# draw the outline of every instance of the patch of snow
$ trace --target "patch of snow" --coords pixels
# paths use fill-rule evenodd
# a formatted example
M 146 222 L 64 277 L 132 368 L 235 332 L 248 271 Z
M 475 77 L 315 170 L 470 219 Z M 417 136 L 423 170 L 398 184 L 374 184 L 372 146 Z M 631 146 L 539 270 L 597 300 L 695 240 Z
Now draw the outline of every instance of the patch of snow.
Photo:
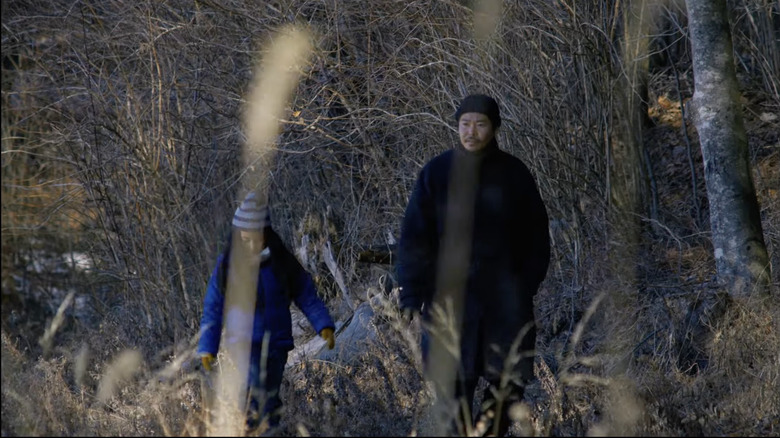
M 286 364 L 286 368 L 292 367 L 308 359 L 316 358 L 326 345 L 326 341 L 318 335 L 314 335 L 309 339 L 296 339 L 294 349 L 289 353 L 289 357 Z M 336 332 L 338 332 L 344 322 L 339 321 L 334 324 L 336 324 Z
M 77 270 L 83 272 L 91 270 L 93 267 L 91 259 L 87 254 L 78 252 L 70 252 L 72 253 L 64 254 L 62 257 L 65 263 L 69 266 L 73 266 Z

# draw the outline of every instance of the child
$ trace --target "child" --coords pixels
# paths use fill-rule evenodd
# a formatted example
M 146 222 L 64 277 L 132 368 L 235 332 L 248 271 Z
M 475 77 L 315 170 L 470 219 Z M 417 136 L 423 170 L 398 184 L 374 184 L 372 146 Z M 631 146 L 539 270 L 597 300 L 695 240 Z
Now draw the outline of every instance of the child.
M 232 223 L 233 231 L 227 247 L 218 259 L 208 285 L 200 327 L 201 335 L 197 351 L 201 358 L 204 369 L 210 371 L 219 346 L 223 322 L 226 286 L 231 275 L 246 269 L 250 272 L 258 272 L 256 302 L 254 314 L 252 333 L 229 333 L 228 342 L 234 341 L 237 336 L 251 337 L 251 354 L 248 379 L 249 403 L 247 427 L 251 430 L 259 426 L 263 419 L 267 419 L 269 427 L 274 428 L 279 425 L 281 402 L 279 391 L 288 352 L 294 348 L 290 307 L 292 301 L 301 309 L 318 334 L 327 341 L 330 350 L 335 346 L 334 323 L 325 305 L 318 296 L 310 276 L 286 247 L 271 226 L 268 207 L 259 201 L 255 193 L 250 192 L 235 213 Z M 264 364 L 261 352 L 265 334 L 268 333 L 268 353 Z M 237 269 L 230 270 L 231 246 L 237 253 L 232 256 Z M 230 316 L 224 320 L 230 325 L 234 310 L 228 309 Z M 261 382 L 261 367 L 265 367 L 265 380 Z M 259 411 L 262 406 L 262 418 Z

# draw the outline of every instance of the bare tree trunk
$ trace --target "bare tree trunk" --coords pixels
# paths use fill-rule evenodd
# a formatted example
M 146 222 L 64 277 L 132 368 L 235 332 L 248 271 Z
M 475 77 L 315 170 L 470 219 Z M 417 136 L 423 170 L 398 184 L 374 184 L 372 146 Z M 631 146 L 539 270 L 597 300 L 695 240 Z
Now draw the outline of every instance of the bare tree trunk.
M 704 162 L 706 185 L 709 199 L 712 236 L 719 282 L 727 287 L 731 296 L 747 296 L 757 292 L 769 292 L 770 267 L 750 165 L 747 138 L 741 111 L 726 0 L 686 0 L 692 47 L 695 91 L 692 102 L 695 125 L 699 135 Z
M 624 28 L 622 46 L 622 58 L 623 70 L 616 85 L 614 100 L 616 107 L 613 117 L 614 129 L 611 139 L 611 157 L 610 162 L 612 177 L 610 183 L 610 200 L 613 212 L 613 246 L 611 259 L 616 262 L 616 272 L 621 280 L 629 284 L 633 283 L 640 240 L 639 218 L 644 214 L 647 193 L 647 183 L 643 168 L 643 131 L 647 124 L 647 94 L 649 29 L 651 21 L 650 10 L 645 0 L 637 0 L 627 5 L 624 14 Z
M 642 129 L 651 126 L 648 110 L 649 55 L 648 51 L 650 42 L 650 30 L 656 15 L 656 9 L 646 0 L 634 0 L 627 5 L 624 20 L 625 28 L 623 46 L 623 58 L 626 70 L 625 74 L 630 92 L 627 96 L 629 113 L 622 115 L 630 117 L 632 132 L 637 139 L 638 144 L 642 145 Z

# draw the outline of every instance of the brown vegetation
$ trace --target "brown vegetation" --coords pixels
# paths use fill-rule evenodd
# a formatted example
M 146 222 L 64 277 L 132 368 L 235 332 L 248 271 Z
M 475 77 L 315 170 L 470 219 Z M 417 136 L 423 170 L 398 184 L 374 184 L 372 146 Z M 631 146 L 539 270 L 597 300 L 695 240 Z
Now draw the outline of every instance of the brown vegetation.
M 360 251 L 393 243 L 410 190 L 422 163 L 457 141 L 452 118 L 457 102 L 470 91 L 495 95 L 503 108 L 499 145 L 523 159 L 535 174 L 550 214 L 553 251 L 550 270 L 537 299 L 538 337 L 537 383 L 527 391 L 526 405 L 518 407 L 513 433 L 543 435 L 628 434 L 651 435 L 777 435 L 780 431 L 780 313 L 775 302 L 733 301 L 715 286 L 706 192 L 697 134 L 684 112 L 693 86 L 684 7 L 669 1 L 652 32 L 648 112 L 652 125 L 644 132 L 651 200 L 641 222 L 641 253 L 632 283 L 623 283 L 605 259 L 609 246 L 622 238 L 609 232 L 609 136 L 614 118 L 612 88 L 623 69 L 615 48 L 621 25 L 619 2 L 506 2 L 494 36 L 473 39 L 471 2 L 454 0 L 316 1 L 254 2 L 245 0 L 100 2 L 46 0 L 2 3 L 2 435 L 203 435 L 200 375 L 190 367 L 206 283 L 242 192 L 242 112 L 253 70 L 279 25 L 292 22 L 312 27 L 314 52 L 283 121 L 276 158 L 270 171 L 272 214 L 276 229 L 314 275 L 336 318 L 342 323 L 359 304 L 374 296 L 376 339 L 356 361 L 345 364 L 308 359 L 286 370 L 284 435 L 407 435 L 429 431 L 430 391 L 422 381 L 413 330 L 400 324 L 386 282 L 391 268 L 357 262 Z M 775 42 L 779 4 L 762 0 L 731 2 L 738 75 L 765 238 L 773 266 L 774 298 L 780 291 L 780 53 Z M 65 322 L 40 343 L 59 310 Z M 630 307 L 614 305 L 618 295 L 631 297 Z M 301 330 L 297 342 L 303 345 L 312 334 Z M 88 266 L 80 268 L 78 254 L 85 254 Z

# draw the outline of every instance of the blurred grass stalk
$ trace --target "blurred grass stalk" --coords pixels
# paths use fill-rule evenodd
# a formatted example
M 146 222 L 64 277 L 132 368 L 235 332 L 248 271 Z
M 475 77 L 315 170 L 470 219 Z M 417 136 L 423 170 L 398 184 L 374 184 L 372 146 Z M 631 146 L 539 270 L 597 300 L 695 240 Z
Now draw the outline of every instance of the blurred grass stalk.
M 471 400 L 454 400 L 460 357 L 460 345 L 468 267 L 471 256 L 471 239 L 463 239 L 462 236 L 470 236 L 473 232 L 473 208 L 476 198 L 477 169 L 464 160 L 458 160 L 456 155 L 450 178 L 447 213 L 437 269 L 437 289 L 432 308 L 433 322 L 431 329 L 430 365 L 425 376 L 432 382 L 436 392 L 436 398 L 433 409 L 434 431 L 435 436 L 445 436 L 449 431 L 449 426 L 457 416 L 458 408 L 464 412 L 463 418 L 471 418 Z M 482 0 L 474 4 L 473 32 L 475 41 L 485 44 L 496 31 L 502 11 L 502 3 L 497 0 Z M 462 427 L 470 435 L 472 428 L 468 421 Z
M 243 120 L 246 142 L 243 152 L 242 186 L 256 192 L 259 198 L 267 202 L 270 165 L 276 148 L 275 141 L 280 131 L 280 120 L 287 108 L 290 98 L 298 83 L 303 66 L 312 51 L 310 33 L 301 27 L 286 26 L 279 30 L 262 62 L 256 68 L 254 81 L 250 89 Z M 210 423 L 212 427 L 206 432 L 211 436 L 238 436 L 243 434 L 244 421 L 234 421 L 236 414 L 245 412 L 245 397 L 250 358 L 254 311 L 256 299 L 257 265 L 249 269 L 233 270 L 244 275 L 228 280 L 224 312 L 226 327 L 235 322 L 241 327 L 235 327 L 240 333 L 233 333 L 228 329 L 223 332 L 221 344 L 227 353 L 227 362 L 230 366 L 222 367 L 217 376 L 216 393 L 220 399 L 215 405 L 215 421 Z M 245 321 L 229 321 L 229 315 L 246 316 Z M 231 266 L 235 266 L 238 261 L 233 259 L 238 251 L 231 251 Z M 238 342 L 229 342 L 226 338 L 237 334 Z

